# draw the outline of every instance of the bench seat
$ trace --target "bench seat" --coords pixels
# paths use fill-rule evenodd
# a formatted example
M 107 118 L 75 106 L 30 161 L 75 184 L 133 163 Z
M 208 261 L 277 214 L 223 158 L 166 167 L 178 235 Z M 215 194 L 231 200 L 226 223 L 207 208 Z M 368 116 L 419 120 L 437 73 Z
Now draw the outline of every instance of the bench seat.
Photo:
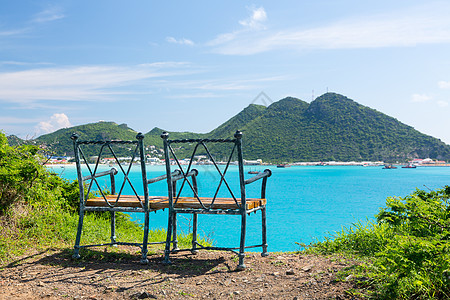
M 117 195 L 107 195 L 106 198 L 110 205 L 118 207 L 131 207 L 140 208 L 142 207 L 141 202 L 144 203 L 144 197 L 140 195 L 140 201 L 137 196 L 133 195 L 121 195 L 119 200 L 117 204 L 116 203 Z M 103 197 L 97 197 L 95 198 L 91 198 L 86 201 L 86 207 L 104 207 L 108 206 L 104 198 Z M 166 201 L 167 205 L 164 207 L 159 207 L 158 209 L 168 208 L 168 197 L 160 196 L 150 196 L 149 199 L 149 208 L 153 210 L 152 203 L 153 201 L 158 202 L 162 202 Z
M 203 208 L 197 198 L 193 197 L 179 197 L 177 202 L 174 204 L 174 208 L 193 209 L 201 209 Z M 237 209 L 239 208 L 233 198 L 216 198 L 213 205 L 210 209 Z M 253 198 L 249 199 L 246 199 L 246 210 L 256 208 L 262 206 L 266 204 L 266 199 L 262 198 Z M 157 199 L 150 199 L 150 208 L 154 209 L 158 209 L 167 208 L 169 203 L 167 199 L 155 200 Z M 199 197 L 205 207 L 208 208 L 211 204 L 213 198 L 203 197 Z M 237 199 L 238 203 L 240 202 L 240 199 Z
M 196 209 L 201 209 L 202 207 L 199 201 L 194 197 L 180 197 L 174 206 L 175 208 Z M 154 210 L 164 209 L 169 207 L 169 198 L 162 196 L 149 196 L 149 209 Z M 141 203 L 135 195 L 121 195 L 116 207 L 141 207 Z M 233 198 L 216 198 L 213 207 L 210 209 L 239 209 Z M 255 208 L 266 205 L 266 198 L 251 198 L 246 200 L 246 210 Z M 107 205 L 103 197 L 97 197 L 86 200 L 86 206 L 93 207 L 106 207 Z M 208 208 L 212 202 L 212 198 L 200 197 L 201 200 L 204 206 Z M 105 197 L 109 203 L 114 206 L 116 201 L 117 195 L 109 195 Z M 144 201 L 143 196 L 140 201 Z M 239 203 L 241 199 L 237 199 Z

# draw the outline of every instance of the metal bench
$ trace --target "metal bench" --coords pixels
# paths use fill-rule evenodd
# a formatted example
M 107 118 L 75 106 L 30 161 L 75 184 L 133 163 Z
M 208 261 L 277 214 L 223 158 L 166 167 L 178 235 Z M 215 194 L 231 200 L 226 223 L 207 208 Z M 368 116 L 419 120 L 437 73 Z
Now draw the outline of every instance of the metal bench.
M 79 248 L 113 245 L 128 245 L 141 247 L 142 253 L 141 263 L 148 263 L 147 254 L 149 244 L 162 244 L 166 242 L 148 242 L 149 229 L 149 213 L 155 211 L 169 207 L 167 196 L 149 196 L 149 185 L 167 178 L 167 174 L 147 180 L 143 140 L 145 135 L 138 133 L 135 141 L 80 141 L 77 134 L 72 135 L 79 188 L 79 219 L 73 257 L 79 259 Z M 110 243 L 80 245 L 84 216 L 86 211 L 110 212 L 111 220 L 111 230 Z M 115 232 L 116 212 L 136 212 L 145 213 L 142 243 L 124 242 L 117 241 Z M 142 189 L 143 193 L 138 193 L 137 184 L 130 181 L 130 172 L 135 168 L 140 168 Z M 109 164 L 115 165 L 110 170 L 99 172 L 99 166 L 107 155 L 111 156 Z M 126 162 L 121 161 L 118 156 L 117 151 L 126 151 L 131 154 L 130 160 Z M 185 177 L 180 177 L 181 171 L 175 170 L 170 175 L 174 189 L 176 185 L 175 181 Z M 99 178 L 109 175 L 109 188 L 99 183 Z M 118 174 L 122 175 L 119 191 L 116 188 L 116 178 Z M 123 195 L 125 187 L 132 191 L 130 195 Z M 177 247 L 176 237 L 172 243 Z M 194 176 L 196 172 L 190 172 L 189 176 Z M 176 236 L 176 228 L 172 228 L 172 229 Z M 98 156 L 88 156 L 94 153 Z
M 246 180 L 244 178 L 244 168 L 242 150 L 242 133 L 238 131 L 234 134 L 234 139 L 190 139 L 170 140 L 168 133 L 164 132 L 161 136 L 164 143 L 164 148 L 168 189 L 169 198 L 158 205 L 169 206 L 169 215 L 164 263 L 170 264 L 170 253 L 174 250 L 170 249 L 172 230 L 176 224 L 176 214 L 193 214 L 192 248 L 188 249 L 174 249 L 178 250 L 189 250 L 195 253 L 200 249 L 233 251 L 239 256 L 238 270 L 245 269 L 244 259 L 245 255 L 244 248 L 262 247 L 262 256 L 267 256 L 266 213 L 266 186 L 267 180 L 271 175 L 271 171 L 268 169 Z M 240 242 L 239 247 L 209 247 L 201 245 L 197 240 L 197 232 L 198 214 L 239 215 L 241 219 Z M 220 179 L 217 183 L 217 189 L 212 194 L 205 196 L 199 190 L 196 179 L 192 183 L 188 180 L 188 176 L 192 171 L 199 172 L 193 168 L 194 159 L 199 153 L 210 160 L 206 163 L 210 163 Z M 261 211 L 262 219 L 262 243 L 257 245 L 245 246 L 247 213 Z M 260 198 L 247 198 L 245 186 L 252 183 L 262 178 Z M 239 183 L 238 188 L 234 187 L 235 193 L 226 178 L 231 166 L 237 160 L 238 173 L 234 183 Z M 179 169 L 183 180 L 178 191 L 174 190 L 172 176 L 173 168 Z M 217 150 L 223 156 L 226 152 L 227 161 L 222 163 L 220 167 L 218 163 L 211 153 L 210 148 Z M 182 164 L 176 153 L 180 149 L 185 152 L 190 151 L 191 155 L 187 165 Z M 194 196 L 181 196 L 185 187 Z M 219 196 L 222 187 L 228 197 Z M 239 252 L 234 251 L 239 249 Z

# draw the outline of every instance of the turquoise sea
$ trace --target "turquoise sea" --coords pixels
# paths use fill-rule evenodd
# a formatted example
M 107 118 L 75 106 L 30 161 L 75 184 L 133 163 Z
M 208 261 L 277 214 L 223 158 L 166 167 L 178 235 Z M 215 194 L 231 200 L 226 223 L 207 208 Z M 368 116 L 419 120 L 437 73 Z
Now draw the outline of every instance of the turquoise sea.
M 296 242 L 309 244 L 315 239 L 321 240 L 330 233 L 341 230 L 343 226 L 347 227 L 359 220 L 364 221 L 373 217 L 385 203 L 386 198 L 392 196 L 405 196 L 418 188 L 427 190 L 440 188 L 450 184 L 450 167 L 419 167 L 415 169 L 401 169 L 386 170 L 381 167 L 344 166 L 295 166 L 287 168 L 277 168 L 273 166 L 253 166 L 246 169 L 261 171 L 269 167 L 274 174 L 268 179 L 267 194 L 267 218 L 269 251 L 294 251 L 300 249 Z M 225 216 L 199 215 L 199 232 L 202 236 L 212 239 L 216 245 L 225 246 L 239 245 L 240 216 Z M 217 178 L 211 166 L 195 166 L 200 171 L 199 180 L 200 193 L 211 192 L 217 183 Z M 259 244 L 261 215 L 259 212 L 248 217 L 247 244 Z M 165 228 L 167 223 L 167 213 L 159 211 L 151 214 L 150 223 L 151 228 Z M 53 166 L 54 172 L 65 178 L 76 179 L 75 166 Z M 167 189 L 164 181 L 150 185 L 150 195 L 167 195 Z M 164 174 L 165 166 L 151 166 L 147 168 L 149 178 Z M 180 229 L 185 232 L 190 228 L 190 215 L 179 215 Z M 258 197 L 260 185 L 255 183 L 248 186 L 247 197 Z M 136 169 L 131 175 L 132 180 L 139 186 L 140 171 Z M 138 222 L 142 222 L 142 214 L 136 214 L 131 217 Z M 232 175 L 237 173 L 237 167 L 232 167 L 228 172 Z

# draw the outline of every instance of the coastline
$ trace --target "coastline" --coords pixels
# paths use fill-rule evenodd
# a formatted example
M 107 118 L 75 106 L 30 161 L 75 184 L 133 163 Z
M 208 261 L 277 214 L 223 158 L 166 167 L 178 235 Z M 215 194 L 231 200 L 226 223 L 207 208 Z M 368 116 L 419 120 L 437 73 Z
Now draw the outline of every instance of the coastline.
M 301 162 L 289 163 L 283 164 L 287 167 L 296 166 L 351 166 L 374 167 L 382 167 L 386 164 L 383 162 L 334 162 Z M 45 166 L 48 167 L 58 167 L 73 166 L 77 165 L 73 162 L 68 163 L 46 163 Z M 419 164 L 415 167 L 450 167 L 450 163 L 441 163 L 437 164 Z M 259 164 L 243 164 L 246 166 L 250 166 L 254 167 L 261 166 L 271 166 L 275 167 L 279 164 L 267 163 L 263 163 Z M 146 165 L 164 166 L 164 163 L 153 163 L 149 164 L 147 163 Z M 406 165 L 406 163 L 394 163 L 393 166 L 400 167 Z M 192 164 L 193 166 L 204 165 L 209 165 L 207 164 Z M 111 166 L 108 164 L 99 164 L 99 166 Z

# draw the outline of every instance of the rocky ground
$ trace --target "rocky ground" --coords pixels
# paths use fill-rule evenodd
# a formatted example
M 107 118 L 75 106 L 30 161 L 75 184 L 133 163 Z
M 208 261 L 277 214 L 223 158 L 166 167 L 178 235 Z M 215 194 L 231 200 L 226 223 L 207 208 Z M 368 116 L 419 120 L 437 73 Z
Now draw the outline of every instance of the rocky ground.
M 122 248 L 110 253 L 111 248 L 83 251 L 81 260 L 71 260 L 71 250 L 50 250 L 17 259 L 13 262 L 0 268 L 0 299 L 187 299 L 191 298 L 212 299 L 356 299 L 352 292 L 354 288 L 349 277 L 336 276 L 339 271 L 352 266 L 352 262 L 337 256 L 329 257 L 281 253 L 273 253 L 268 257 L 263 258 L 257 253 L 247 253 L 246 260 L 247 270 L 236 272 L 237 256 L 228 252 L 201 251 L 196 256 L 187 251 L 173 255 L 173 264 L 169 266 L 162 264 L 162 252 L 158 251 L 149 256 L 150 263 L 142 266 L 139 262 L 139 254 L 134 250 Z

